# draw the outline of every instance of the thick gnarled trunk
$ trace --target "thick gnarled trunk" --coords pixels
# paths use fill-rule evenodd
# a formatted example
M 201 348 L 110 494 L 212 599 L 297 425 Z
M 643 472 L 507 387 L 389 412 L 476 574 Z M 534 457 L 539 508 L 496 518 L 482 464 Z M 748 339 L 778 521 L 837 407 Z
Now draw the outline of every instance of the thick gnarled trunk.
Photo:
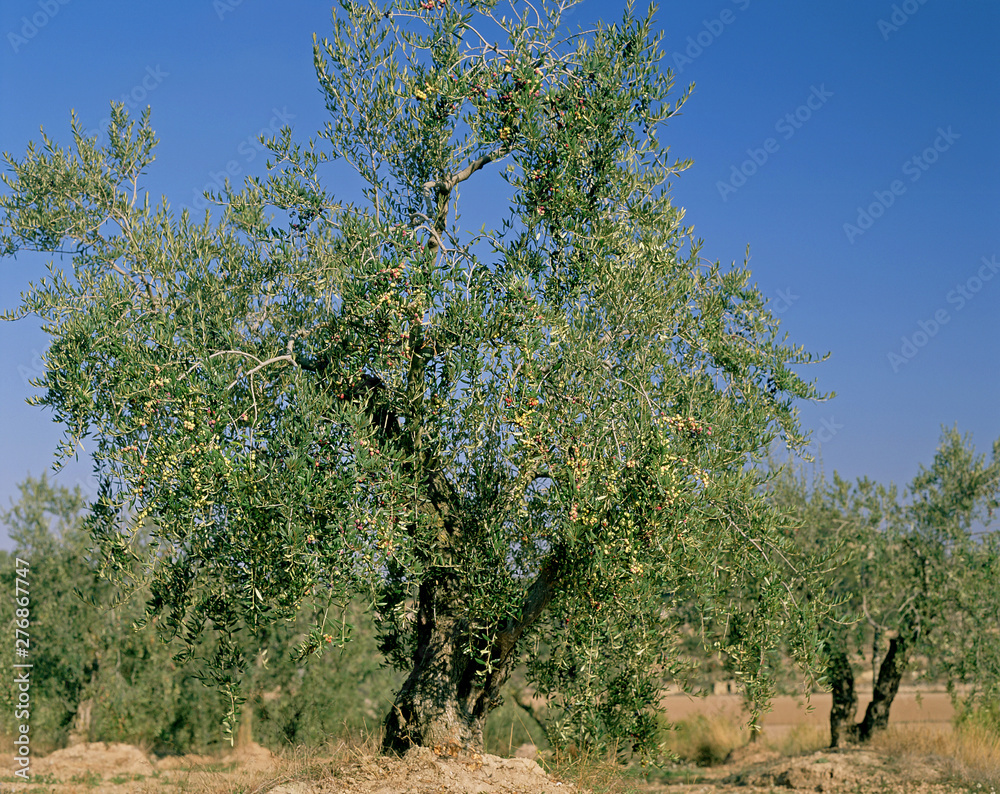
M 455 614 L 457 602 L 453 591 L 443 582 L 421 584 L 419 599 L 413 669 L 401 688 L 386 720 L 382 751 L 400 753 L 415 745 L 449 750 L 456 748 L 481 750 L 483 745 L 483 727 L 490 708 L 498 698 L 500 688 L 509 675 L 515 656 L 513 641 L 505 649 L 499 641 L 488 651 L 492 669 L 486 673 L 482 658 L 467 653 L 468 628 Z
M 886 729 L 888 722 L 890 709 L 909 661 L 909 647 L 904 635 L 901 634 L 890 639 L 888 650 L 879 668 L 878 679 L 874 682 L 872 700 L 867 707 L 864 719 L 857 726 L 857 733 L 859 741 L 868 741 L 874 732 Z
M 444 750 L 463 749 L 482 751 L 484 725 L 490 709 L 499 703 L 499 693 L 517 661 L 517 643 L 526 630 L 536 622 L 552 599 L 560 571 L 559 555 L 555 555 L 544 563 L 528 590 L 519 611 L 520 619 L 493 633 L 492 641 L 487 647 L 485 634 L 473 638 L 473 654 L 468 653 L 470 628 L 460 616 L 462 594 L 447 576 L 427 580 L 420 585 L 413 668 L 400 690 L 386 719 L 382 750 L 388 753 L 401 753 L 416 745 Z

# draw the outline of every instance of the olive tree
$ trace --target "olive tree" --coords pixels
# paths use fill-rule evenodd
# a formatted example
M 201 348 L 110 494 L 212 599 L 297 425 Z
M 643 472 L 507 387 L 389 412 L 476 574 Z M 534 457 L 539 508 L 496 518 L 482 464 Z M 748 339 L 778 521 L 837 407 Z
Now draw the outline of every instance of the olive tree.
M 777 502 L 797 521 L 796 541 L 802 550 L 818 553 L 825 547 L 835 560 L 824 579 L 825 601 L 841 605 L 826 622 L 825 662 L 832 693 L 831 744 L 868 739 L 888 725 L 892 703 L 905 676 L 915 671 L 927 679 L 945 682 L 955 695 L 960 689 L 971 706 L 984 696 L 995 697 L 1000 676 L 1000 597 L 995 586 L 1000 565 L 997 530 L 990 525 L 1000 492 L 1000 440 L 993 445 L 992 459 L 977 455 L 970 439 L 946 428 L 930 467 L 922 466 L 904 493 L 863 477 L 853 484 L 835 475 L 830 483 L 820 476 L 811 483 L 787 470 L 770 486 Z M 858 722 L 855 671 L 864 663 L 872 670 L 872 698 Z
M 501 13 L 494 2 L 431 0 L 384 7 L 344 0 L 334 11 L 332 37 L 314 43 L 315 66 L 331 119 L 315 140 L 299 144 L 287 128 L 272 139 L 267 175 L 213 196 L 216 210 L 199 221 L 149 201 L 141 185 L 157 144 L 147 113 L 135 121 L 115 106 L 105 147 L 74 128 L 71 147 L 48 139 L 8 164 L 1 231 L 4 253 L 26 249 L 66 253 L 73 264 L 32 285 L 10 318 L 37 314 L 52 337 L 38 398 L 66 427 L 65 453 L 89 436 L 102 489 L 91 524 L 109 575 L 129 570 L 136 528 L 152 526 L 153 545 L 143 558 L 159 626 L 191 638 L 209 629 L 221 638 L 209 669 L 234 698 L 242 664 L 241 630 L 291 616 L 308 595 L 340 603 L 361 593 L 372 606 L 387 660 L 409 672 L 385 723 L 384 747 L 481 745 L 483 724 L 513 666 L 526 659 L 537 690 L 560 707 L 560 739 L 649 745 L 658 684 L 672 667 L 673 599 L 680 592 L 730 625 L 719 646 L 737 662 L 756 703 L 768 692 L 757 660 L 782 636 L 796 633 L 802 654 L 810 653 L 811 612 L 794 598 L 793 579 L 802 572 L 763 493 L 757 461 L 776 437 L 800 445 L 794 400 L 819 396 L 793 369 L 813 357 L 787 342 L 746 269 L 706 262 L 668 183 L 682 168 L 657 141 L 667 120 L 678 111 L 651 18 L 627 10 L 622 22 L 572 34 L 564 26 L 567 3 L 520 4 Z M 327 191 L 347 167 L 365 183 L 352 200 Z M 309 652 L 350 634 L 318 623 L 302 649 Z
M 132 623 L 143 616 L 143 604 L 138 600 L 113 608 L 116 594 L 109 582 L 99 577 L 85 525 L 86 501 L 83 491 L 56 485 L 44 475 L 38 479 L 29 476 L 19 487 L 21 498 L 0 512 L 0 522 L 16 545 L 9 563 L 0 567 L 0 584 L 14 594 L 16 578 L 27 568 L 30 594 L 26 611 L 30 647 L 26 661 L 31 663 L 31 720 L 38 739 L 50 747 L 66 741 L 140 741 L 161 750 L 199 746 L 218 735 L 218 722 L 228 705 L 218 694 L 208 699 L 203 686 L 173 664 L 171 654 L 182 649 L 158 644 L 154 636 L 134 633 Z M 1 689 L 5 733 L 18 730 L 13 719 L 18 692 L 12 680 Z M 16 616 L 13 598 L 0 605 L 0 617 L 7 626 Z M 13 564 L 18 560 L 26 561 L 26 566 Z

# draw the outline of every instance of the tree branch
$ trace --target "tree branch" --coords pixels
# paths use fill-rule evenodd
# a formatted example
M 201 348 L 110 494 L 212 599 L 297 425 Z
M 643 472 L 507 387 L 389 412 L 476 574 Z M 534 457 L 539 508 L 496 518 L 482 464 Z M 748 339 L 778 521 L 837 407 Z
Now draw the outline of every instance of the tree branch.
M 437 232 L 437 238 L 431 240 L 430 247 L 435 252 L 440 246 L 440 234 L 444 231 L 450 197 L 452 191 L 456 185 L 468 179 L 476 172 L 491 162 L 504 156 L 508 152 L 503 146 L 492 152 L 481 156 L 469 163 L 466 167 L 443 180 L 432 180 L 423 184 L 423 191 L 428 200 L 436 199 L 436 207 L 432 207 L 431 211 L 435 214 L 433 226 Z
M 503 657 L 510 651 L 527 629 L 533 625 L 552 601 L 562 569 L 557 556 L 554 552 L 545 561 L 531 585 L 520 608 L 520 618 L 510 624 L 508 628 L 499 632 L 496 640 Z
M 450 194 L 456 185 L 470 178 L 476 171 L 480 170 L 491 162 L 502 157 L 508 152 L 501 148 L 493 152 L 481 156 L 470 163 L 464 168 L 445 180 L 433 180 L 426 182 L 423 186 L 425 194 L 429 197 L 434 193 L 441 193 Z

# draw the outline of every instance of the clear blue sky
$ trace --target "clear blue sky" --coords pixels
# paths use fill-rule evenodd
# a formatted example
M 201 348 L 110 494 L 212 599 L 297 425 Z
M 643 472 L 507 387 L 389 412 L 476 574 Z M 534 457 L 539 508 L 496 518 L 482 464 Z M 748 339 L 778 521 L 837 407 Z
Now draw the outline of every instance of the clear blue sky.
M 958 424 L 985 451 L 1000 434 L 1000 60 L 1000 5 L 995 2 L 879 2 L 805 3 L 786 0 L 690 0 L 663 4 L 655 16 L 679 87 L 695 82 L 694 96 L 663 137 L 676 156 L 695 160 L 673 191 L 712 260 L 741 261 L 749 243 L 754 278 L 774 304 L 792 341 L 833 357 L 806 373 L 839 396 L 826 404 L 802 406 L 803 422 L 817 435 L 826 469 L 905 484 L 933 454 L 941 425 Z M 0 149 L 20 157 L 41 126 L 58 141 L 68 142 L 71 108 L 86 128 L 98 131 L 113 99 L 139 109 L 151 104 L 153 124 L 162 142 L 146 183 L 152 195 L 165 194 L 174 207 L 191 206 L 229 170 L 237 178 L 262 172 L 264 159 L 255 140 L 262 130 L 289 122 L 300 139 L 315 133 L 327 116 L 312 72 L 311 35 L 330 31 L 330 6 L 308 0 L 181 0 L 169 3 L 114 3 L 101 0 L 2 0 L 0 15 Z M 26 383 L 48 341 L 34 320 L 0 324 L 0 504 L 7 505 L 27 471 L 37 475 L 49 465 L 60 430 L 44 412 L 23 403 L 34 390 Z M 0 306 L 11 309 L 30 280 L 43 274 L 43 257 L 0 261 Z M 570 20 L 576 26 L 620 18 L 622 3 L 584 0 Z M 84 456 L 59 476 L 68 485 L 90 483 L 89 463 Z

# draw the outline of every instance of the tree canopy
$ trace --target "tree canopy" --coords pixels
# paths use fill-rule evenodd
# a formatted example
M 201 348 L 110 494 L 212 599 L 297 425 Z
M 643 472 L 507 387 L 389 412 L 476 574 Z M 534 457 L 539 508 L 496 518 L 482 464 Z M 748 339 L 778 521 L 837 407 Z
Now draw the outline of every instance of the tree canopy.
M 64 454 L 89 437 L 101 490 L 89 524 L 110 576 L 131 574 L 138 557 L 152 593 L 146 610 L 168 631 L 193 638 L 210 629 L 221 638 L 209 668 L 234 699 L 243 659 L 240 631 L 293 615 L 308 595 L 339 604 L 361 594 L 374 610 L 386 658 L 409 673 L 386 720 L 385 747 L 481 744 L 483 722 L 512 666 L 526 659 L 534 685 L 562 709 L 561 738 L 580 742 L 619 737 L 639 748 L 651 741 L 658 684 L 674 669 L 678 594 L 725 628 L 713 639 L 741 671 L 754 703 L 768 694 L 764 652 L 785 637 L 804 658 L 814 651 L 815 606 L 797 600 L 795 582 L 805 570 L 762 491 L 760 461 L 774 439 L 802 443 L 793 401 L 821 396 L 794 371 L 813 357 L 787 341 L 746 269 L 707 262 L 668 185 L 686 163 L 673 161 L 657 139 L 686 96 L 671 104 L 672 74 L 663 70 L 651 13 L 572 34 L 563 26 L 568 3 L 519 4 L 502 12 L 494 2 L 434 0 L 385 7 L 343 0 L 334 10 L 332 37 L 315 42 L 315 66 L 331 120 L 315 139 L 300 144 L 286 128 L 271 140 L 268 173 L 212 197 L 217 209 L 199 220 L 149 200 L 142 187 L 157 145 L 148 111 L 137 121 L 114 105 L 106 146 L 83 134 L 74 119 L 70 147 L 45 137 L 21 159 L 8 157 L 0 243 L 7 256 L 24 249 L 66 253 L 72 264 L 31 285 L 9 319 L 36 314 L 52 338 L 36 400 L 66 426 Z M 336 197 L 327 187 L 346 166 L 364 181 L 362 197 Z M 334 636 L 320 623 L 301 649 L 315 652 Z

